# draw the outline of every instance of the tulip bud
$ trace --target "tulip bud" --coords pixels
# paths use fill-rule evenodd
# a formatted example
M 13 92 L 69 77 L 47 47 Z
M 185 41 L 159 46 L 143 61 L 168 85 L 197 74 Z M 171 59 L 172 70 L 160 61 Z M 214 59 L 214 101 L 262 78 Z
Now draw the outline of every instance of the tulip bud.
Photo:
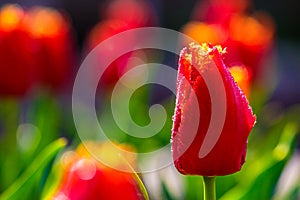
M 234 173 L 240 170 L 245 161 L 247 142 L 248 136 L 255 122 L 255 118 L 245 96 L 235 82 L 232 76 L 223 62 L 222 57 L 223 49 L 219 46 L 211 46 L 206 44 L 198 45 L 191 43 L 188 47 L 183 49 L 180 55 L 177 83 L 177 97 L 172 134 L 172 148 L 174 163 L 178 171 L 183 174 L 209 176 L 226 175 Z M 212 114 L 213 103 L 225 103 L 226 106 L 224 124 L 220 132 L 216 132 L 206 138 L 209 126 L 215 126 L 221 121 L 213 121 Z M 212 99 L 208 85 L 212 85 L 217 84 L 205 82 L 205 80 L 214 80 L 216 76 L 221 76 L 221 80 L 225 93 L 224 99 L 220 98 Z M 209 151 L 203 155 L 200 154 L 206 140 L 211 141 L 215 140 Z M 198 126 L 196 134 L 190 132 L 190 128 L 195 122 Z M 198 103 L 194 102 L 191 96 L 191 89 L 193 90 L 197 98 Z M 200 112 L 199 121 L 195 121 L 197 106 Z M 213 92 L 218 95 L 221 91 L 220 87 L 215 87 Z M 186 141 L 192 140 L 189 138 L 194 138 L 186 148 Z M 211 76 L 206 79 L 203 78 L 203 74 Z M 214 72 L 211 67 L 218 68 Z

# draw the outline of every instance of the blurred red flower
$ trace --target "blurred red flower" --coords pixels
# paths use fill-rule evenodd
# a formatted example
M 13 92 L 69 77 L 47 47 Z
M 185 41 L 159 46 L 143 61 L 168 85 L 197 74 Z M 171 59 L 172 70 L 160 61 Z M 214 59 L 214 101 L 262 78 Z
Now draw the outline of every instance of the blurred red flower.
M 0 13 L 0 95 L 9 96 L 17 96 L 17 97 L 25 95 L 30 89 L 34 81 L 35 75 L 33 55 L 33 42 L 28 31 L 28 28 L 24 22 L 24 12 L 22 8 L 16 5 L 7 5 L 1 8 Z
M 125 31 L 137 28 L 148 26 L 152 26 L 156 24 L 156 20 L 153 8 L 146 1 L 130 0 L 115 0 L 108 3 L 105 10 L 103 10 L 104 16 L 104 20 L 95 25 L 88 36 L 86 43 L 86 52 L 90 51 L 103 41 L 115 35 Z M 109 89 L 110 89 L 116 84 L 119 79 L 130 67 L 128 63 L 130 58 L 134 55 L 134 52 L 129 52 L 116 59 L 106 68 L 106 66 L 98 66 L 101 67 L 105 67 L 106 69 L 99 82 L 99 85 L 104 86 Z M 137 39 L 133 37 L 131 38 L 127 38 L 118 45 L 118 47 L 113 47 L 107 51 L 107 54 L 114 54 L 114 48 L 119 48 L 123 46 L 128 46 L 128 41 L 134 41 Z M 106 57 L 106 55 L 99 55 L 99 57 Z
M 30 8 L 26 13 L 19 5 L 10 4 L 1 8 L 0 13 L 0 94 L 7 96 L 23 96 L 32 88 L 38 86 L 49 89 L 59 90 L 65 86 L 72 76 L 72 67 L 76 61 L 74 46 L 73 37 L 69 23 L 64 16 L 54 9 L 43 7 Z
M 195 11 L 194 9 L 193 19 L 198 20 L 205 21 L 206 23 L 213 24 L 218 24 L 222 26 L 223 27 L 227 27 L 229 24 L 230 18 L 231 18 L 233 14 L 241 14 L 246 12 L 250 5 L 250 0 L 203 0 L 205 1 L 200 1 L 196 7 Z
M 87 51 L 90 51 L 103 41 L 115 35 L 124 31 L 132 29 L 134 27 L 130 27 L 125 21 L 114 19 L 116 20 L 106 20 L 97 24 L 91 31 L 89 35 L 86 43 L 86 47 Z M 131 52 L 123 55 L 112 62 L 106 69 L 100 80 L 99 85 L 107 87 L 105 88 L 110 88 L 114 86 L 114 84 L 118 81 L 122 74 L 121 73 L 126 67 L 128 60 L 131 56 Z M 134 38 L 128 38 L 118 45 L 122 46 L 126 46 L 127 40 L 134 40 Z M 114 49 L 109 49 L 106 54 L 113 54 Z M 99 55 L 99 59 L 101 57 L 108 57 L 105 55 Z M 98 66 L 101 67 L 107 67 L 105 66 Z M 116 48 L 115 46 L 111 48 Z
M 199 43 L 205 42 L 214 44 L 215 45 L 220 44 L 228 49 L 228 53 L 224 58 L 224 62 L 229 66 L 233 64 L 246 66 L 251 74 L 254 81 L 260 79 L 269 66 L 265 66 L 265 62 L 269 57 L 273 46 L 274 30 L 274 23 L 270 16 L 262 12 L 257 12 L 250 15 L 246 12 L 249 7 L 249 0 L 208 0 L 201 3 L 196 7 L 194 19 L 202 21 L 192 21 L 188 23 L 183 27 L 182 32 L 191 37 Z
M 137 182 L 132 174 L 114 169 L 104 165 L 95 159 L 83 145 L 80 145 L 76 152 L 68 152 L 63 155 L 63 177 L 58 189 L 54 196 L 54 199 L 61 200 L 67 199 L 72 200 L 83 200 L 87 199 L 91 200 L 106 199 L 114 200 L 115 199 L 122 199 L 135 200 L 144 199 L 139 189 Z M 116 156 L 108 146 L 104 143 L 89 142 L 85 144 L 102 155 L 106 155 L 108 159 L 116 164 L 121 163 L 120 158 Z
M 150 3 L 149 3 L 145 0 L 144 1 L 134 0 L 112 0 L 107 7 L 108 8 L 104 10 L 105 16 L 103 16 L 107 19 L 114 20 L 120 20 L 126 22 L 129 27 L 134 28 L 149 26 L 153 26 L 156 22 L 157 19 L 156 19 L 153 8 Z
M 247 142 L 248 136 L 255 122 L 255 118 L 245 96 L 235 82 L 224 63 L 221 57 L 223 51 L 220 46 L 209 46 L 206 44 L 198 45 L 191 43 L 188 47 L 183 49 L 180 55 L 177 84 L 177 97 L 172 134 L 172 145 L 174 164 L 180 173 L 185 174 L 209 176 L 226 175 L 234 173 L 240 170 L 245 161 Z M 221 99 L 218 101 L 226 101 L 226 112 L 224 125 L 221 133 L 215 145 L 207 155 L 201 158 L 199 156 L 200 149 L 206 136 L 209 125 L 217 122 L 211 121 L 212 111 L 212 100 L 206 83 L 198 70 L 203 72 L 210 71 L 211 64 L 215 64 L 222 79 L 226 95 L 226 99 Z M 190 97 L 190 90 L 193 89 L 197 97 L 200 114 L 200 119 L 198 123 L 198 129 L 194 139 L 184 152 L 181 150 L 185 148 L 185 141 L 189 141 L 193 133 L 190 133 L 190 129 L 191 123 L 195 123 L 195 104 Z M 219 90 L 214 92 L 218 94 Z
M 216 24 L 210 24 L 203 22 L 194 21 L 190 21 L 182 27 L 182 32 L 192 38 L 200 44 L 201 43 L 210 43 L 214 45 L 221 44 L 225 42 L 228 39 L 228 35 L 227 31 L 223 29 L 220 25 Z
M 36 66 L 38 74 L 38 78 L 42 86 L 48 89 L 52 89 L 58 91 L 66 85 L 72 76 L 72 68 L 74 66 L 76 58 L 75 55 L 75 47 L 71 27 L 67 19 L 59 12 L 53 9 L 45 7 L 35 7 L 30 9 L 26 16 L 26 23 L 28 23 L 30 33 L 36 44 L 35 49 L 35 56 Z
M 235 63 L 242 64 L 248 67 L 248 69 L 252 71 L 254 79 L 257 79 L 263 72 L 267 66 L 264 66 L 266 60 L 271 50 L 273 44 L 274 30 L 274 26 L 271 18 L 267 15 L 263 13 L 259 13 L 253 16 L 241 15 L 234 15 L 231 17 L 228 32 L 229 38 L 223 45 L 227 47 L 228 53 L 224 60 L 227 64 Z
M 251 75 L 247 68 L 245 66 L 233 65 L 228 68 L 229 71 L 233 77 L 235 82 L 236 82 L 239 87 L 243 92 L 246 96 L 247 97 L 249 98 L 250 89 L 250 85 Z

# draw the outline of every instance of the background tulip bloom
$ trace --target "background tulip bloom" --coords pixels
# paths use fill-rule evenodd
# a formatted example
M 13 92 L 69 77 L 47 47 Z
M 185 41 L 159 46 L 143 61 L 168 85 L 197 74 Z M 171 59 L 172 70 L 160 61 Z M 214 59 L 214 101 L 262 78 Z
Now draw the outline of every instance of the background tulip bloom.
M 223 26 L 224 27 L 228 26 L 230 19 L 234 13 L 241 14 L 241 13 L 245 13 L 249 7 L 251 3 L 247 0 L 206 0 L 204 1 L 200 1 L 196 7 L 193 18 L 199 20 L 199 19 L 203 20 L 208 23 L 213 24 L 219 24 Z
M 124 31 L 132 29 L 134 27 L 130 27 L 128 23 L 124 22 L 125 21 L 114 19 L 116 20 L 106 20 L 97 24 L 91 31 L 89 36 L 87 40 L 87 48 L 86 46 L 87 51 L 90 51 L 103 41 L 111 37 Z M 132 53 L 128 53 L 123 55 L 117 59 L 112 62 L 106 70 L 101 78 L 100 83 L 100 85 L 104 86 L 108 88 L 112 87 L 119 79 L 122 74 L 121 73 L 122 70 L 125 69 L 128 62 L 128 60 L 131 56 Z M 118 45 L 122 46 L 123 44 L 125 47 L 128 41 L 122 41 L 124 42 Z M 99 57 L 106 57 L 106 55 L 99 55 Z M 129 39 L 134 40 L 134 37 Z M 110 54 L 109 50 L 107 53 Z M 104 66 L 100 66 L 98 67 L 102 67 Z
M 227 39 L 228 35 L 226 31 L 227 30 L 222 29 L 220 25 L 214 24 L 210 24 L 203 22 L 193 21 L 191 21 L 182 27 L 182 32 L 192 38 L 199 43 L 209 42 L 210 43 L 215 45 L 216 44 L 220 44 L 224 43 Z
M 71 30 L 70 24 L 63 15 L 56 10 L 44 7 L 37 7 L 31 9 L 27 17 L 27 21 L 30 25 L 30 30 L 32 37 L 36 40 L 37 44 L 37 56 L 36 58 L 37 70 L 39 73 L 39 80 L 41 84 L 45 87 L 49 89 L 59 90 L 63 88 L 70 80 L 72 73 L 73 68 L 75 63 L 75 54 L 73 36 Z
M 36 70 L 38 74 L 38 79 L 41 85 L 48 89 L 51 89 L 57 91 L 61 90 L 70 80 L 75 62 L 76 63 L 72 30 L 68 20 L 59 12 L 53 9 L 44 7 L 34 7 L 26 14 L 26 23 L 28 24 L 30 33 L 35 42 L 35 58 Z
M 224 51 L 218 46 L 208 46 L 207 44 L 197 45 L 192 43 L 188 47 L 183 49 L 180 55 L 177 84 L 177 97 L 175 113 L 172 134 L 172 146 L 174 163 L 178 171 L 183 174 L 200 175 L 207 176 L 226 175 L 234 173 L 240 170 L 245 161 L 247 142 L 248 136 L 255 122 L 255 118 L 244 94 L 237 85 L 232 76 L 223 62 L 222 55 Z M 221 75 L 226 95 L 226 99 L 220 99 L 216 102 L 226 101 L 226 112 L 224 125 L 221 133 L 214 146 L 208 154 L 200 158 L 199 153 L 205 139 L 209 125 L 217 122 L 211 121 L 212 111 L 212 100 L 206 83 L 201 75 L 204 71 L 209 71 L 212 63 L 218 68 L 217 72 Z M 196 104 L 190 99 L 190 86 L 193 89 L 197 97 L 200 114 L 200 118 L 199 122 L 195 122 L 194 117 Z M 198 130 L 193 140 L 186 150 L 182 152 L 183 147 L 192 135 L 189 131 L 192 123 L 198 123 Z M 183 79 L 187 80 L 189 84 L 185 84 Z
M 62 158 L 63 176 L 59 188 L 52 199 L 62 199 L 78 200 L 87 199 L 91 200 L 106 199 L 114 200 L 121 199 L 135 200 L 144 199 L 141 193 L 137 182 L 133 174 L 120 171 L 109 167 L 101 163 L 89 153 L 85 146 L 80 145 L 76 152 L 66 152 Z M 94 151 L 105 156 L 111 160 L 114 159 L 114 164 L 121 164 L 120 158 L 111 152 L 112 151 L 107 144 L 103 143 L 90 142 L 86 142 L 86 145 Z M 130 164 L 133 161 L 129 159 Z M 127 146 L 122 148 L 128 148 Z
M 229 37 L 228 41 L 223 45 L 228 47 L 228 55 L 225 59 L 225 63 L 239 62 L 247 66 L 252 71 L 254 79 L 258 79 L 263 73 L 267 69 L 262 68 L 265 61 L 268 57 L 271 51 L 273 45 L 274 29 L 274 25 L 271 18 L 267 15 L 262 13 L 251 16 L 243 15 L 233 15 L 230 20 L 228 31 Z
M 150 3 L 146 0 L 147 1 L 131 0 L 113 0 L 112 2 L 111 0 L 107 6 L 107 9 L 104 10 L 104 16 L 106 19 L 115 20 L 120 20 L 124 22 L 131 28 L 135 28 L 154 25 L 157 19 L 154 11 Z
M 243 92 L 246 96 L 247 97 L 249 97 L 249 95 L 251 75 L 247 68 L 245 66 L 233 65 L 228 68 L 235 81 L 239 87 Z
M 32 41 L 26 25 L 23 20 L 24 16 L 24 12 L 22 8 L 16 5 L 5 5 L 0 11 L 0 95 L 9 96 L 23 96 L 28 92 L 32 85 L 34 81 L 34 61 L 32 55 L 33 50 Z
M 207 0 L 200 3 L 196 7 L 193 21 L 188 22 L 182 29 L 183 33 L 187 34 L 199 43 L 212 43 L 213 45 L 220 44 L 228 49 L 228 53 L 223 62 L 228 65 L 234 63 L 238 65 L 245 65 L 250 73 L 252 74 L 251 78 L 256 82 L 262 81 L 267 72 L 271 71 L 270 66 L 265 64 L 270 58 L 273 49 L 274 31 L 274 23 L 272 19 L 268 14 L 261 12 L 255 12 L 250 15 L 247 11 L 250 5 L 250 2 L 246 0 L 231 0 L 227 1 L 221 0 Z
M 73 38 L 71 32 L 70 24 L 61 13 L 53 9 L 42 7 L 35 7 L 30 9 L 25 12 L 20 6 L 14 5 L 7 5 L 0 10 L 0 94 L 7 96 L 20 96 L 25 95 L 30 89 L 41 85 L 49 89 L 59 90 L 68 83 L 71 77 L 72 67 L 76 63 Z
M 122 32 L 137 28 L 149 26 L 154 26 L 156 23 L 156 17 L 155 13 L 153 9 L 147 1 L 127 0 L 116 0 L 108 2 L 108 3 L 103 11 L 104 20 L 97 23 L 89 33 L 85 45 L 85 51 L 88 52 L 90 51 L 102 42 L 111 37 Z M 132 51 L 124 54 L 118 58 L 113 61 L 106 69 L 101 78 L 99 85 L 103 86 L 110 90 L 125 73 L 127 71 L 132 68 L 130 61 L 130 59 L 136 56 L 137 50 L 136 52 Z M 126 46 L 133 41 L 138 39 L 135 37 L 131 37 L 119 43 L 118 47 L 113 47 L 116 48 Z M 114 54 L 114 49 L 108 49 L 105 55 L 99 55 L 99 58 L 103 57 L 107 57 L 107 54 Z M 100 69 L 105 66 L 99 66 Z

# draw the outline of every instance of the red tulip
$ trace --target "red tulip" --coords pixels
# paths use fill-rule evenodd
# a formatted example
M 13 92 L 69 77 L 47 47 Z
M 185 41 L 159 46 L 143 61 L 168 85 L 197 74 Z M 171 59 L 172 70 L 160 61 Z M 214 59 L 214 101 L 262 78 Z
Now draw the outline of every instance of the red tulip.
M 64 169 L 63 174 L 63 178 L 57 191 L 52 199 L 62 200 L 66 199 L 71 200 L 82 200 L 87 199 L 91 200 L 106 199 L 114 200 L 121 199 L 136 200 L 143 199 L 137 183 L 132 174 L 120 171 L 107 167 L 98 161 L 87 151 L 83 145 L 80 145 L 76 152 L 69 152 L 63 155 L 63 165 Z M 93 143 L 89 142 L 87 145 L 94 150 L 103 155 L 111 156 L 107 159 L 115 159 L 114 162 L 116 163 L 120 162 L 116 156 L 107 148 L 105 144 Z
M 35 49 L 35 53 L 36 69 L 38 73 L 38 78 L 41 84 L 45 87 L 49 89 L 59 90 L 65 86 L 66 86 L 72 75 L 72 68 L 75 62 L 74 46 L 73 39 L 69 22 L 65 19 L 63 15 L 57 11 L 53 9 L 44 7 L 35 7 L 28 11 L 26 18 L 26 22 L 29 26 L 29 30 L 33 39 L 35 40 L 36 44 Z
M 233 64 L 243 65 L 247 66 L 248 70 L 252 73 L 255 80 L 265 71 L 267 66 L 263 66 L 264 63 L 272 46 L 274 33 L 274 27 L 270 18 L 265 14 L 261 14 L 253 16 L 249 16 L 242 14 L 237 15 L 237 14 L 232 13 L 227 19 L 228 23 L 225 27 L 220 23 L 212 24 L 205 22 L 188 22 L 183 28 L 183 32 L 199 43 L 208 42 L 214 44 L 222 44 L 228 51 L 228 53 L 224 59 L 224 62 L 229 65 Z
M 115 35 L 128 30 L 132 29 L 137 27 L 132 27 L 127 23 L 121 20 L 113 19 L 115 20 L 106 20 L 97 24 L 92 30 L 89 35 L 87 42 L 87 50 L 89 51 L 105 40 Z M 132 51 L 121 56 L 112 62 L 106 69 L 100 80 L 99 85 L 104 86 L 107 88 L 114 86 L 122 75 L 123 75 L 128 63 L 129 58 L 132 56 Z M 132 41 L 136 39 L 133 37 L 132 38 L 128 38 L 118 45 L 122 46 L 128 46 L 128 41 Z M 106 54 L 112 54 L 114 51 L 114 49 L 109 49 Z M 99 55 L 99 57 L 106 57 L 106 55 Z M 101 67 L 107 67 L 105 66 L 98 66 Z
M 210 24 L 202 22 L 192 21 L 183 26 L 182 31 L 182 32 L 192 38 L 199 43 L 210 43 L 215 45 L 224 43 L 227 39 L 228 38 L 228 34 L 226 30 L 225 30 L 220 26 L 216 24 Z
M 221 26 L 226 27 L 227 27 L 229 23 L 230 19 L 233 14 L 238 14 L 245 13 L 245 11 L 249 8 L 249 4 L 250 4 L 249 0 L 207 0 L 203 1 L 200 1 L 199 5 L 196 8 L 194 12 L 194 19 L 199 20 L 205 21 L 206 23 L 223 25 Z
M 261 67 L 270 52 L 273 43 L 274 31 L 274 26 L 272 21 L 268 15 L 264 14 L 260 14 L 258 15 L 251 16 L 241 15 L 233 15 L 230 20 L 230 23 L 228 31 L 229 37 L 227 41 L 224 45 L 228 47 L 228 54 L 225 59 L 225 63 L 241 63 L 245 65 L 250 68 L 252 72 L 255 80 L 262 72 L 267 70 Z
M 156 20 L 155 17 L 154 11 L 150 4 L 146 1 L 132 0 L 114 0 L 110 2 L 109 3 L 109 4 L 105 10 L 104 11 L 105 15 L 105 19 L 114 20 L 120 20 L 126 23 L 129 27 L 134 28 L 142 27 L 147 26 L 152 26 L 154 25 Z
M 238 86 L 240 87 L 243 92 L 246 96 L 247 97 L 249 97 L 250 83 L 251 78 L 251 74 L 247 68 L 245 66 L 233 65 L 234 66 L 230 66 L 228 69 L 233 77 Z
M 33 43 L 27 28 L 26 24 L 24 24 L 24 12 L 22 8 L 16 5 L 7 5 L 2 7 L 0 11 L 0 95 L 11 96 L 23 96 L 28 92 L 32 85 L 34 81 L 34 62 L 32 54 L 33 52 Z
M 107 6 L 103 11 L 104 15 L 104 20 L 98 23 L 91 31 L 88 37 L 86 45 L 86 50 L 89 51 L 105 40 L 115 35 L 128 30 L 148 26 L 154 26 L 156 21 L 154 11 L 150 5 L 147 1 L 131 0 L 115 0 L 109 2 Z M 135 52 L 128 52 L 113 61 L 106 69 L 99 82 L 99 86 L 110 89 L 115 85 L 122 75 L 132 67 L 130 63 L 130 58 L 135 56 Z M 128 46 L 128 41 L 132 42 L 132 41 L 136 40 L 136 37 L 127 38 L 118 46 Z M 109 49 L 106 54 L 114 54 L 114 49 Z M 99 55 L 99 57 L 106 57 L 106 55 Z M 107 67 L 105 66 L 98 66 L 101 67 Z
M 255 118 L 245 96 L 235 82 L 232 76 L 223 62 L 222 57 L 223 50 L 217 46 L 208 46 L 207 44 L 197 45 L 192 43 L 188 47 L 183 49 L 180 55 L 177 84 L 177 97 L 172 134 L 172 148 L 174 163 L 178 171 L 183 174 L 200 175 L 207 176 L 226 175 L 234 173 L 240 170 L 245 161 L 247 142 L 247 138 L 255 122 Z M 212 111 L 212 102 L 222 102 L 226 102 L 226 109 L 224 125 L 219 136 L 211 150 L 205 156 L 200 156 L 200 150 L 205 140 L 209 125 L 219 122 L 211 121 Z M 211 99 L 207 84 L 201 75 L 198 70 L 202 73 L 210 73 L 212 64 L 217 66 L 217 73 L 221 76 L 225 90 L 226 98 L 215 101 Z M 200 114 L 199 122 L 195 122 L 195 112 L 197 104 L 191 99 L 190 93 L 191 86 L 197 97 Z M 194 137 L 190 131 L 193 123 L 197 123 L 198 127 L 196 134 L 190 145 L 185 143 Z M 216 87 L 214 93 L 219 94 L 219 87 Z M 216 74 L 209 74 L 212 81 Z M 185 80 L 190 83 L 186 84 Z
M 196 6 L 194 19 L 203 21 L 202 26 L 198 25 L 194 26 L 194 30 L 185 32 L 188 35 L 194 38 L 198 43 L 207 42 L 214 44 L 220 44 L 228 49 L 228 54 L 224 60 L 226 64 L 230 65 L 233 63 L 247 66 L 249 70 L 253 74 L 253 78 L 255 81 L 260 79 L 264 74 L 268 70 L 269 66 L 264 66 L 266 60 L 269 59 L 269 56 L 273 42 L 274 34 L 274 24 L 272 18 L 265 13 L 260 12 L 250 15 L 246 12 L 249 9 L 250 1 L 246 0 L 208 0 L 206 1 L 200 2 L 199 6 Z M 197 35 L 194 33 L 198 32 Z

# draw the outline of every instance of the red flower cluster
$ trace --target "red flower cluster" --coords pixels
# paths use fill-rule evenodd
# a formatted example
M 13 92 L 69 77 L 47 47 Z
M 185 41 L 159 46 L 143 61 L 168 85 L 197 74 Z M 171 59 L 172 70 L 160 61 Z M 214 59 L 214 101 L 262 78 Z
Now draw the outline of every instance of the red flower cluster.
M 195 15 L 196 21 L 191 21 L 184 26 L 182 31 L 194 39 L 199 43 L 207 42 L 215 45 L 220 44 L 228 49 L 228 53 L 224 58 L 224 62 L 229 66 L 233 64 L 236 65 L 243 65 L 247 67 L 250 75 L 250 80 L 252 79 L 257 80 L 265 70 L 262 66 L 272 46 L 274 34 L 274 25 L 270 17 L 264 13 L 255 13 L 251 15 L 247 14 L 246 12 L 249 7 L 249 2 L 246 0 L 208 0 L 201 3 L 197 8 L 196 6 Z
M 255 122 L 255 118 L 245 96 L 236 83 L 224 63 L 222 57 L 223 50 L 218 46 L 210 46 L 206 44 L 198 45 L 192 43 L 187 47 L 183 49 L 180 55 L 177 83 L 177 97 L 172 134 L 172 148 L 174 163 L 179 172 L 185 174 L 209 176 L 226 175 L 234 173 L 240 170 L 245 161 L 247 142 L 248 136 Z M 221 75 L 226 95 L 226 99 L 221 98 L 216 102 L 226 101 L 226 109 L 224 125 L 219 136 L 211 150 L 203 158 L 198 155 L 207 135 L 208 129 L 210 124 L 215 125 L 216 121 L 212 121 L 212 103 L 217 101 L 212 101 L 209 89 L 201 73 L 215 73 L 210 74 L 211 78 L 216 77 L 217 73 Z M 191 89 L 195 92 L 197 98 L 200 114 L 200 118 L 199 122 L 195 122 L 196 108 L 197 104 L 191 97 Z M 197 123 L 198 129 L 195 138 L 191 130 L 192 123 Z M 211 66 L 214 65 L 217 67 L 217 71 L 212 71 Z M 219 94 L 219 87 L 216 87 L 214 93 Z M 190 140 L 194 138 L 189 146 L 186 141 Z
M 23 96 L 33 87 L 37 84 L 53 89 L 58 90 L 66 83 L 69 78 L 71 67 L 74 61 L 74 55 L 73 44 L 71 36 L 69 22 L 58 12 L 49 8 L 38 7 L 25 11 L 17 5 L 6 5 L 0 9 L 0 58 L 1 62 L 0 67 L 0 95 L 11 96 Z
M 120 171 L 107 167 L 98 161 L 87 151 L 83 145 L 80 145 L 76 152 L 67 152 L 62 156 L 63 174 L 62 180 L 57 191 L 52 199 L 62 200 L 66 199 L 73 200 L 80 200 L 87 199 L 91 200 L 106 199 L 114 200 L 121 199 L 135 200 L 144 199 L 139 189 L 137 182 L 132 174 Z M 105 143 L 96 143 L 90 142 L 85 144 L 97 151 L 98 153 L 109 156 L 109 160 L 114 159 L 113 163 L 121 163 L 111 151 Z

